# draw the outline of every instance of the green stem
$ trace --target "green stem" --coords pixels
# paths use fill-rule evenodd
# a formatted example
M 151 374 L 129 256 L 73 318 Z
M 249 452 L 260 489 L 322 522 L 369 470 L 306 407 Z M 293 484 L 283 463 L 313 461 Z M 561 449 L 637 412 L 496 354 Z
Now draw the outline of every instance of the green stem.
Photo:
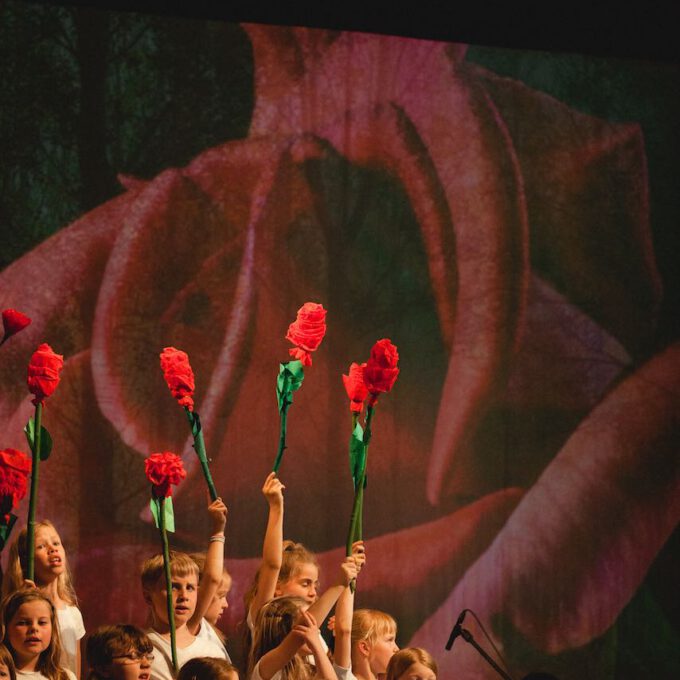
M 41 434 L 42 403 L 38 402 L 35 407 L 34 426 L 34 440 L 32 448 L 32 464 L 30 494 L 29 507 L 27 525 L 27 559 L 26 578 L 34 581 L 35 545 L 35 515 L 37 500 L 39 473 Z
M 364 454 L 364 463 L 355 492 L 351 517 L 346 546 L 346 555 L 351 556 L 353 542 L 363 539 L 363 505 L 367 463 L 368 446 L 371 436 L 371 424 L 374 413 L 374 407 L 368 407 L 363 436 Z M 356 589 L 356 579 L 353 579 L 350 584 L 350 589 L 354 593 Z M 356 426 L 356 417 L 353 417 L 353 425 Z
M 172 662 L 175 675 L 178 670 L 178 664 L 176 646 L 176 632 L 174 614 L 172 584 L 171 570 L 168 539 L 165 522 L 165 498 L 159 498 L 159 526 L 162 542 L 164 567 L 167 593 L 167 605 L 168 621 L 170 629 L 170 637 Z
M 273 468 L 273 473 L 278 473 L 279 468 L 281 463 L 284 451 L 286 447 L 287 412 L 289 404 L 288 402 L 284 404 L 280 416 L 280 432 L 278 449 Z
M 192 433 L 194 438 L 194 448 L 197 454 L 210 495 L 211 501 L 215 501 L 218 497 L 208 464 L 206 449 L 202 430 L 198 426 L 191 411 L 185 405 L 185 411 L 190 424 Z

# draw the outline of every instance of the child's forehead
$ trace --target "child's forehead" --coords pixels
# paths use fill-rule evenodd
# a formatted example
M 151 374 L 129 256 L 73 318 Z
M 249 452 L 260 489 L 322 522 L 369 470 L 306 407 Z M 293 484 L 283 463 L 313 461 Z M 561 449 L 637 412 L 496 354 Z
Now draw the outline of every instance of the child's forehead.
M 198 572 L 191 572 L 183 573 L 179 572 L 171 571 L 171 579 L 173 583 L 177 583 L 185 585 L 198 585 Z M 164 577 L 162 576 L 159 580 L 160 583 L 164 583 Z
M 50 606 L 45 601 L 38 599 L 25 602 L 19 606 L 13 618 L 21 617 L 36 616 L 45 616 L 49 617 L 51 614 Z
M 35 532 L 36 538 L 38 537 L 45 538 L 51 540 L 60 540 L 59 534 L 57 533 L 56 529 L 46 526 L 42 526 L 44 527 L 37 528 Z
M 319 577 L 319 570 L 317 565 L 311 562 L 301 562 L 295 565 L 293 572 L 293 576 L 296 578 L 311 578 L 315 580 Z

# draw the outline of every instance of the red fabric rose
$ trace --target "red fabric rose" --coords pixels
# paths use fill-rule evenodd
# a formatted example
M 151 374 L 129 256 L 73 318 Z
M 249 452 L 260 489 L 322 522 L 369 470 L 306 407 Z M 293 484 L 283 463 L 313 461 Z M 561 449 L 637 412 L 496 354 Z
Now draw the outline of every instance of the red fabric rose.
M 187 353 L 172 347 L 166 347 L 160 355 L 160 363 L 164 376 L 166 382 L 173 396 L 179 404 L 186 407 L 193 412 L 194 404 L 193 397 L 195 386 L 194 374 L 190 364 Z
M 31 319 L 22 313 L 14 309 L 7 309 L 2 311 L 2 317 L 4 332 L 3 338 L 1 344 L 3 343 L 13 335 L 19 332 L 31 323 Z
M 372 348 L 370 357 L 364 369 L 364 381 L 371 395 L 368 406 L 372 406 L 377 402 L 378 394 L 389 392 L 392 388 L 399 373 L 397 366 L 399 357 L 397 347 L 386 338 L 376 342 Z
M 161 453 L 152 453 L 145 461 L 145 472 L 148 479 L 153 486 L 153 495 L 158 498 L 164 498 L 172 495 L 172 485 L 178 485 L 180 481 L 186 477 L 186 472 L 183 466 L 182 459 L 176 454 L 169 452 L 163 452 Z
M 32 400 L 34 405 L 41 403 L 55 391 L 60 381 L 60 373 L 64 365 L 63 356 L 56 354 L 48 344 L 42 343 L 37 349 L 29 361 L 27 381 L 29 390 L 36 397 Z
M 350 411 L 360 413 L 363 408 L 363 403 L 368 395 L 368 388 L 364 381 L 364 370 L 367 363 L 358 364 L 354 361 L 350 366 L 349 371 L 349 375 L 342 376 L 345 389 L 350 400 Z
M 27 455 L 15 449 L 7 448 L 0 451 L 0 510 L 6 524 L 9 520 L 9 513 L 26 495 L 28 486 L 27 479 L 30 474 L 32 465 L 31 460 Z
M 296 321 L 290 324 L 286 338 L 297 346 L 289 350 L 290 355 L 301 361 L 304 366 L 312 365 L 311 353 L 318 348 L 326 332 L 325 316 L 327 312 L 320 303 L 307 302 L 298 310 Z

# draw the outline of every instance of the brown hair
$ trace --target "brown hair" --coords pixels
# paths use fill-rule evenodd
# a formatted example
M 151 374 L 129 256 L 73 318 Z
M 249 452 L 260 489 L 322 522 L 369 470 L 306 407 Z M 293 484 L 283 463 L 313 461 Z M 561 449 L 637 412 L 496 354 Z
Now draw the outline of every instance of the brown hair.
M 380 637 L 390 634 L 396 634 L 397 630 L 397 624 L 394 618 L 388 614 L 379 610 L 371 609 L 358 609 L 354 612 L 352 620 L 351 639 L 353 643 L 358 641 L 365 640 L 372 644 Z
M 17 590 L 2 601 L 3 642 L 9 651 L 15 653 L 9 640 L 8 627 L 20 607 L 26 603 L 36 601 L 44 602 L 47 606 L 50 613 L 51 631 L 50 641 L 47 647 L 41 652 L 35 669 L 50 680 L 69 680 L 68 675 L 64 669 L 60 667 L 59 662 L 61 655 L 61 645 L 56 611 L 51 600 L 35 588 Z
M 189 660 L 182 666 L 176 680 L 238 680 L 238 673 L 236 668 L 225 659 L 208 657 L 198 657 Z
M 426 649 L 415 647 L 400 650 L 393 655 L 388 663 L 385 680 L 398 680 L 414 663 L 419 663 L 432 670 L 435 675 L 438 675 L 438 667 L 436 662 L 430 653 Z
M 154 588 L 157 584 L 159 580 L 164 574 L 164 563 L 162 554 L 157 554 L 143 562 L 141 568 L 141 581 L 143 590 L 148 590 Z M 199 568 L 195 561 L 186 553 L 169 550 L 171 575 L 177 577 L 184 577 L 194 574 L 198 581 L 199 573 Z
M 261 608 L 256 617 L 254 634 L 248 662 L 248 674 L 249 678 L 258 661 L 269 651 L 279 646 L 286 636 L 290 633 L 298 618 L 301 607 L 307 606 L 308 602 L 302 598 L 286 596 L 272 599 Z M 307 662 L 296 654 L 281 670 L 281 680 L 308 680 L 313 674 Z
M 2 597 L 4 598 L 24 587 L 24 583 L 27 564 L 27 531 L 25 527 L 17 536 L 10 548 L 6 572 L 2 580 Z M 77 605 L 77 599 L 70 572 L 67 557 L 64 550 L 64 570 L 57 578 L 57 592 L 59 597 L 70 605 Z M 52 522 L 48 520 L 44 520 L 35 523 L 35 535 L 42 529 L 48 529 L 58 533 Z M 41 586 L 40 582 L 35 585 Z
M 4 665 L 7 667 L 10 679 L 11 680 L 16 680 L 16 670 L 13 658 L 11 654 L 4 644 L 0 644 L 0 665 Z
M 88 637 L 86 644 L 86 657 L 90 670 L 87 680 L 100 680 L 104 677 L 101 673 L 101 669 L 111 664 L 114 656 L 123 656 L 132 651 L 142 654 L 148 654 L 152 652 L 153 648 L 151 641 L 142 630 L 132 625 L 107 625 L 99 628 Z

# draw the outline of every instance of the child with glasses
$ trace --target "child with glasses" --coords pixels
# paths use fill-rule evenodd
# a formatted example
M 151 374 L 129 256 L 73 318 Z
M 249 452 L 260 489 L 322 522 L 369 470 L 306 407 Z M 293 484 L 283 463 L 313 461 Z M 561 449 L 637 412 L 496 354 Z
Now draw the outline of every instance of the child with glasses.
M 150 667 L 154 658 L 153 647 L 149 638 L 141 629 L 131 625 L 112 625 L 99 627 L 87 640 L 86 647 L 86 657 L 90 670 L 87 680 L 150 680 Z

